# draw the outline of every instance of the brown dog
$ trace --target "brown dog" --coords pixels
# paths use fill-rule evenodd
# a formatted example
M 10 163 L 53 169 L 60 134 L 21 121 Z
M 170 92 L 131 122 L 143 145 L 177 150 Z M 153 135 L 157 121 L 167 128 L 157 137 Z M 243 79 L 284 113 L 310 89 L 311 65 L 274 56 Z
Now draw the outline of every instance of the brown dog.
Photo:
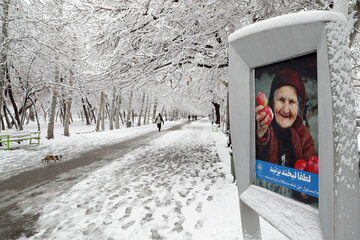
M 53 160 L 54 162 L 59 161 L 61 161 L 62 157 L 62 155 L 48 155 L 43 159 L 41 160 L 44 161 L 48 163 L 49 163 L 49 161 Z

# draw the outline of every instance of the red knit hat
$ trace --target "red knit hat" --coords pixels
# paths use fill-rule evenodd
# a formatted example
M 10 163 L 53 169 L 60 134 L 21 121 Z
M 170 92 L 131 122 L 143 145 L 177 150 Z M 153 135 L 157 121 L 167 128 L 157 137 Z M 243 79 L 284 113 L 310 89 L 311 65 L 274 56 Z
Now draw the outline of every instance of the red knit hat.
M 271 87 L 269 98 L 269 105 L 274 111 L 274 94 L 275 90 L 283 86 L 292 86 L 296 89 L 298 96 L 301 100 L 300 104 L 299 102 L 300 116 L 303 116 L 304 116 L 305 112 L 305 104 L 306 100 L 305 87 L 303 81 L 302 81 L 299 73 L 294 70 L 290 69 L 284 69 L 282 70 L 276 74 L 272 82 Z M 294 124 L 293 123 L 293 127 L 297 128 L 302 121 L 302 117 L 301 118 L 298 116 Z

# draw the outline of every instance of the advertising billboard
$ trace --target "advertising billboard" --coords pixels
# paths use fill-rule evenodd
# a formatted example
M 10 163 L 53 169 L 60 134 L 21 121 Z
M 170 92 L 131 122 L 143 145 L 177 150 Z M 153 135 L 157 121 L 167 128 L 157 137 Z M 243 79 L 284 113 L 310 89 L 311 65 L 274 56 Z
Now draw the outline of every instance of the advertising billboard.
M 254 69 L 255 85 L 255 128 L 256 162 L 255 166 L 256 176 L 256 184 L 275 192 L 311 205 L 317 208 L 318 196 L 318 126 L 317 61 L 316 52 L 309 54 L 260 67 Z

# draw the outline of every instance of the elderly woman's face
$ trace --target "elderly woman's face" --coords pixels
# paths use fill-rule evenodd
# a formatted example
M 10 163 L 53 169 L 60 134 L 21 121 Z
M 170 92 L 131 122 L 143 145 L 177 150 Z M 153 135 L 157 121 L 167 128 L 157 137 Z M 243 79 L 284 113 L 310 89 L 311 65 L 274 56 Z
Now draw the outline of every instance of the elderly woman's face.
M 275 94 L 274 99 L 274 108 L 275 118 L 278 125 L 283 128 L 288 128 L 292 126 L 296 119 L 298 114 L 299 108 L 297 93 L 295 88 L 291 86 L 283 86 L 278 89 Z

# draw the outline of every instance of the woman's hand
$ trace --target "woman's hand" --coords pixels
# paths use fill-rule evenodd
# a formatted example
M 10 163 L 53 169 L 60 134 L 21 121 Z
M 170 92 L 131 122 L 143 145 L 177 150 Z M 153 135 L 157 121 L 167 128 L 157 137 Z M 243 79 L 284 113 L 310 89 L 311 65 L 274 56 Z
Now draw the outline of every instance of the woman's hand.
M 257 136 L 259 137 L 263 137 L 267 130 L 269 125 L 271 122 L 271 117 L 267 115 L 266 114 L 266 113 L 262 111 L 264 107 L 265 106 L 260 105 L 255 108 L 255 117 L 257 125 Z
M 303 193 L 301 193 L 301 197 L 304 199 L 307 199 L 309 196 L 307 194 Z

